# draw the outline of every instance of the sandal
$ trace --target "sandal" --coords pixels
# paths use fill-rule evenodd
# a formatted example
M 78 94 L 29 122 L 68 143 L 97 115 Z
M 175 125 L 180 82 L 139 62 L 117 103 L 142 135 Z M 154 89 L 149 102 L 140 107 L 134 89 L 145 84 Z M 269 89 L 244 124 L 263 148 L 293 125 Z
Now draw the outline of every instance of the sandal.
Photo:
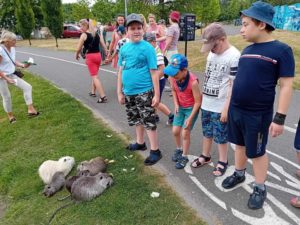
M 192 165 L 193 168 L 197 168 L 205 165 L 206 164 L 210 163 L 211 161 L 211 157 L 205 156 L 201 154 L 200 156 L 193 161 L 191 165 Z M 201 158 L 205 160 L 203 162 L 199 160 Z
M 106 103 L 108 100 L 106 96 L 102 96 L 104 97 L 100 97 L 97 102 L 98 103 Z
M 27 114 L 29 118 L 30 116 L 30 118 L 38 116 L 40 113 L 38 112 L 34 112 L 36 113 L 29 113 Z
M 293 197 L 290 201 L 290 203 L 293 207 L 300 208 L 300 196 L 297 196 Z
M 11 117 L 13 118 L 9 119 L 10 124 L 12 124 L 16 122 L 16 118 L 15 117 Z
M 89 96 L 94 97 L 96 97 L 96 94 L 95 93 L 89 92 Z
M 221 161 L 218 161 L 217 166 L 214 168 L 213 173 L 215 176 L 220 177 L 218 176 L 223 176 L 227 169 L 228 164 L 228 160 L 226 163 Z M 223 167 L 220 167 L 221 166 Z

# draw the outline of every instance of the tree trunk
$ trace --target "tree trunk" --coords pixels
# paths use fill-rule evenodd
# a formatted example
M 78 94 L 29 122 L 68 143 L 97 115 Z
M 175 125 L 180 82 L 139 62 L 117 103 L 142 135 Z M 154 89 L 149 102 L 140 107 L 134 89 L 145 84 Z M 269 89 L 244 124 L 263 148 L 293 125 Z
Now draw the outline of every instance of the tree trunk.
M 58 49 L 58 44 L 57 37 L 55 37 L 56 42 L 56 46 Z
M 29 40 L 29 44 L 31 47 L 31 39 L 29 37 L 28 42 Z

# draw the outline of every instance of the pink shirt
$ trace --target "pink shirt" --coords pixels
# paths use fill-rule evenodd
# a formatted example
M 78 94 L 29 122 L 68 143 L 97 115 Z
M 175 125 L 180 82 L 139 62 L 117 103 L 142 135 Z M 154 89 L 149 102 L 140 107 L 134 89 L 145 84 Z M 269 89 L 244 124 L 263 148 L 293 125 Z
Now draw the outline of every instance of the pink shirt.
M 161 38 L 159 37 L 165 36 L 165 31 L 164 33 L 163 27 L 162 27 L 159 25 L 153 25 L 155 26 L 150 26 L 147 28 L 147 32 L 155 33 L 156 37 L 157 38 Z M 165 48 L 166 44 L 166 40 L 162 40 L 164 41 L 159 41 L 158 43 L 161 50 L 163 50 Z
M 172 84 L 175 90 L 177 97 L 178 102 L 180 107 L 185 108 L 193 107 L 195 102 L 195 101 L 192 90 L 192 84 L 196 79 L 198 83 L 198 78 L 190 72 L 190 76 L 189 81 L 187 88 L 183 91 L 180 91 L 174 78 L 170 78 L 172 79 Z

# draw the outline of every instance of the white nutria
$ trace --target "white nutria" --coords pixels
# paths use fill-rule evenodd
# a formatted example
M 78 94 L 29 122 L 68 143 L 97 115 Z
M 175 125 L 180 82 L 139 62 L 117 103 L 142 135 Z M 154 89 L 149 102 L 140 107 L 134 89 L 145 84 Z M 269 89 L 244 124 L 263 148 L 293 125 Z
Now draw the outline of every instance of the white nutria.
M 84 161 L 79 164 L 77 168 L 78 171 L 89 171 L 90 175 L 93 176 L 101 172 L 105 172 L 107 167 L 107 161 L 100 157 L 95 157 L 97 158 L 94 158 L 89 161 Z
M 75 159 L 73 157 L 67 156 L 63 156 L 65 157 L 61 157 L 58 161 L 50 160 L 48 160 L 42 163 L 38 171 L 39 175 L 45 184 L 49 184 L 51 182 L 52 178 L 56 172 L 63 172 L 65 177 L 66 175 L 70 174 L 69 173 L 72 169 L 75 163 Z

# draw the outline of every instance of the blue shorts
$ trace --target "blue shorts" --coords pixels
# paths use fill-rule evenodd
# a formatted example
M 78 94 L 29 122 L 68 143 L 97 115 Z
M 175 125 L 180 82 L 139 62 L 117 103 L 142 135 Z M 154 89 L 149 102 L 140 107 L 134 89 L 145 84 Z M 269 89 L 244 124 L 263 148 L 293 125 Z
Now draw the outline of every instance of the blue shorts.
M 298 124 L 298 125 L 296 133 L 294 142 L 294 146 L 296 150 L 296 151 L 300 153 L 300 118 Z
M 159 80 L 160 94 L 160 99 L 161 101 L 162 94 L 165 87 L 166 81 L 166 79 L 164 78 Z
M 201 113 L 202 124 L 203 136 L 207 138 L 213 138 L 215 143 L 219 144 L 223 144 L 227 143 L 227 123 L 223 123 L 220 121 L 221 113 L 217 113 L 201 109 L 202 115 Z
M 179 107 L 179 109 L 178 113 L 174 115 L 173 126 L 176 126 L 185 128 L 185 124 L 184 126 L 186 120 L 190 115 L 192 113 L 193 107 L 185 108 Z M 193 119 L 191 129 L 189 130 L 192 130 L 198 117 L 198 113 L 197 112 Z
M 266 146 L 268 138 L 269 127 L 272 121 L 273 111 L 264 112 L 246 111 L 241 109 L 237 109 L 235 106 L 230 106 L 228 116 L 228 141 L 232 143 L 246 147 L 246 156 L 249 158 L 256 158 L 265 155 Z

